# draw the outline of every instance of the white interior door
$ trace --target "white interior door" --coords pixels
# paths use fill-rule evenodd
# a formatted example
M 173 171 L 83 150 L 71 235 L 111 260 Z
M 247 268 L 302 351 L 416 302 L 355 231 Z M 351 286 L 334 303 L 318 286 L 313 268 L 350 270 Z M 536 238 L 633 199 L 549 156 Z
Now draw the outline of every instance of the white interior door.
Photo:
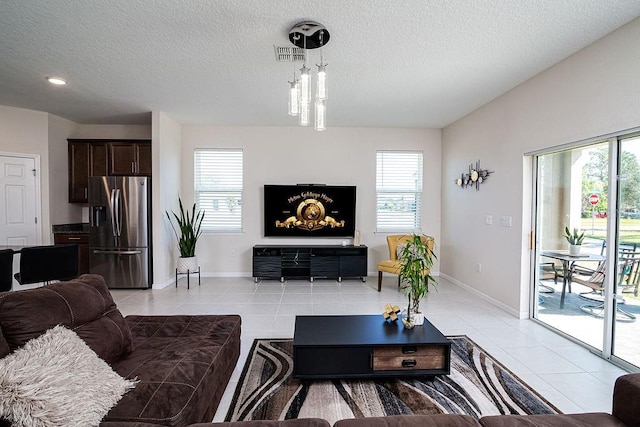
M 38 219 L 36 185 L 36 162 L 35 158 L 1 155 L 0 160 L 0 245 L 34 245 L 38 243 Z

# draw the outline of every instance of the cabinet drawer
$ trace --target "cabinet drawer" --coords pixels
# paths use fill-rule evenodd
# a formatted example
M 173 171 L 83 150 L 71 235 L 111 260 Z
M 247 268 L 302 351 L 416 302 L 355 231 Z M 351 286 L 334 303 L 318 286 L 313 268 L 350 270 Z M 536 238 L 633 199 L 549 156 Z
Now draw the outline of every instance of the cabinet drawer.
M 416 356 L 394 357 L 373 357 L 373 370 L 376 371 L 401 370 L 423 370 L 446 369 L 446 360 L 444 354 L 440 356 Z
M 446 369 L 446 358 L 447 348 L 444 346 L 417 346 L 408 345 L 404 346 L 394 346 L 376 347 L 373 351 L 373 371 L 386 370 L 417 370 L 440 369 Z
M 78 244 L 78 275 L 89 273 L 90 268 L 89 265 L 89 233 L 54 233 L 54 244 Z
M 89 243 L 89 235 L 84 233 L 56 233 L 54 237 L 54 243 L 58 244 L 75 243 L 79 244 L 82 243 Z

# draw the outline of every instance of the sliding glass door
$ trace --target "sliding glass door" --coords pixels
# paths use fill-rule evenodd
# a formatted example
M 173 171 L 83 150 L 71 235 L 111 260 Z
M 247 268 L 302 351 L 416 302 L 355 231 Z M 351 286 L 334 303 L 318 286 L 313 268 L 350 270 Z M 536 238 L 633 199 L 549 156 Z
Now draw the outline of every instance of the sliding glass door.
M 532 317 L 600 352 L 602 356 L 640 368 L 640 344 L 636 338 L 640 333 L 640 300 L 639 296 L 640 274 L 640 135 L 628 135 L 594 142 L 588 145 L 534 156 L 535 176 L 534 272 L 532 286 Z M 570 243 L 579 244 L 579 248 L 570 248 Z
M 640 281 L 640 162 L 640 136 L 632 136 L 620 139 L 618 145 L 618 165 L 619 169 L 617 231 L 618 240 L 615 285 L 612 295 L 616 321 L 612 322 L 612 354 L 614 358 L 618 358 L 635 366 L 640 366 L 640 343 L 637 338 L 640 334 L 640 302 L 638 288 Z
M 537 163 L 536 266 L 535 271 L 533 309 L 535 318 L 602 351 L 604 324 L 602 317 L 585 314 L 586 296 L 603 283 L 590 283 L 588 279 L 600 264 L 607 233 L 607 207 L 608 143 L 602 142 L 588 146 L 537 156 Z M 569 243 L 565 236 L 565 227 L 572 235 L 576 229 L 579 237 L 584 234 L 579 255 L 569 254 Z M 579 284 L 571 277 L 580 268 L 586 281 Z M 588 198 L 593 195 L 597 196 L 597 203 L 591 204 Z

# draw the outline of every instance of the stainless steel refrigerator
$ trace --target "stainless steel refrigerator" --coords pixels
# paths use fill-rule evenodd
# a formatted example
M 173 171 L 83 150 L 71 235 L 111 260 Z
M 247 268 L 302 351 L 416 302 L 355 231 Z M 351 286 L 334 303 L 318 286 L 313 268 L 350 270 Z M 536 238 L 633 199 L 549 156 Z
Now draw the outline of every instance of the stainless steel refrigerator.
M 149 288 L 151 277 L 151 255 L 150 181 L 149 177 L 119 176 L 121 177 L 103 176 L 99 177 L 90 177 L 89 185 L 90 225 L 90 273 L 102 275 L 110 288 Z

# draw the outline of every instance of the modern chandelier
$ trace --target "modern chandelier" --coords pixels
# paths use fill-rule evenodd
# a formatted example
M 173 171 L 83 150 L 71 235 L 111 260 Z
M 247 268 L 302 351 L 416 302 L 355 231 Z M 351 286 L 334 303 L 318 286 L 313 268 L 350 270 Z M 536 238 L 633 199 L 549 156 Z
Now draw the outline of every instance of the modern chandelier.
M 320 61 L 317 65 L 315 92 L 315 113 L 314 128 L 318 131 L 326 131 L 326 105 L 327 95 L 326 68 L 328 64 L 324 63 L 323 49 L 330 39 L 330 34 L 322 24 L 312 21 L 304 21 L 295 25 L 289 32 L 289 39 L 294 45 L 302 50 L 302 66 L 297 77 L 295 69 L 293 79 L 290 83 L 288 113 L 292 116 L 297 116 L 301 127 L 310 125 L 311 79 L 310 70 L 307 66 L 308 50 L 320 49 Z

